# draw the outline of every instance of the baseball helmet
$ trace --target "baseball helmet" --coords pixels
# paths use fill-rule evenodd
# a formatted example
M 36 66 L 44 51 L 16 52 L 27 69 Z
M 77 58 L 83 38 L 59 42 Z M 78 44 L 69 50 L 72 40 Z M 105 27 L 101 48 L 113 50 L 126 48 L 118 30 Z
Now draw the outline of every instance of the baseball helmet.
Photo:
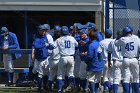
M 61 28 L 62 32 L 63 35 L 68 35 L 69 34 L 69 30 L 67 26 L 62 26 L 62 30 Z
M 7 27 L 3 26 L 1 29 L 0 34 L 3 34 L 9 31 Z
M 129 25 L 126 26 L 131 29 L 133 32 L 133 26 L 129 24 Z
M 88 30 L 86 29 L 82 29 L 81 28 L 80 33 L 84 34 L 88 34 Z
M 38 28 L 39 31 L 44 30 L 45 30 L 45 26 L 43 25 L 39 25 Z
M 112 31 L 110 29 L 106 29 L 105 34 L 112 35 Z
M 61 27 L 57 25 L 54 27 L 54 31 L 60 31 L 61 29 Z
M 46 30 L 50 30 L 50 25 L 48 24 L 44 24 L 45 31 Z
M 129 27 L 125 27 L 123 30 L 123 34 L 125 34 L 129 32 L 133 32 L 132 31 Z
M 86 28 L 92 28 L 96 29 L 96 24 L 92 23 L 90 23 L 86 26 L 89 26 Z

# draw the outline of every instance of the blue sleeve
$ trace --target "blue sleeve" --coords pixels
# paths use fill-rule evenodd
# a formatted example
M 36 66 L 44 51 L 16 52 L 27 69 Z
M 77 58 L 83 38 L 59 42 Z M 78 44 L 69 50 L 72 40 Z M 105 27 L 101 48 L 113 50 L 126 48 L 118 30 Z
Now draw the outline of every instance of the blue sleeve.
M 35 39 L 33 43 L 34 48 L 36 49 L 40 49 L 44 47 L 45 47 L 45 43 L 41 43 L 40 40 L 36 39 Z
M 10 49 L 16 49 L 18 46 L 18 42 L 17 38 L 15 34 L 12 35 L 13 40 L 13 44 L 8 47 Z
M 92 61 L 93 57 L 95 52 L 93 51 L 95 51 L 93 46 L 91 45 L 89 45 L 87 57 L 85 62 L 88 63 Z
M 99 42 L 103 40 L 103 36 L 101 32 L 96 32 L 97 39 Z

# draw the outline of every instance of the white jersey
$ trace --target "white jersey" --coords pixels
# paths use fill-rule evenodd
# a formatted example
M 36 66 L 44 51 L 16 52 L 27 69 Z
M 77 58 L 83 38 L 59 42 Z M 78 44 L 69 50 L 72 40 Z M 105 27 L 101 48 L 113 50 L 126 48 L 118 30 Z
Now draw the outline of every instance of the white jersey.
M 78 46 L 78 42 L 76 41 L 74 37 L 70 36 L 66 35 L 68 36 L 63 36 L 58 39 L 57 40 L 56 42 L 58 46 L 60 53 L 60 55 L 67 56 L 76 54 L 75 53 L 75 47 Z
M 48 43 L 53 45 L 54 43 L 54 41 L 51 35 L 50 34 L 46 34 L 47 40 L 48 38 Z
M 109 38 L 107 38 L 101 41 L 99 47 L 98 48 L 98 52 L 101 53 L 102 53 L 103 60 L 106 61 L 108 60 L 108 50 L 107 52 L 109 44 L 113 39 Z
M 46 36 L 48 40 L 48 43 L 52 45 L 54 45 L 54 41 L 52 37 L 48 32 L 46 35 Z M 49 50 L 48 48 L 48 54 L 51 55 L 52 54 L 52 50 Z
M 59 49 L 57 45 L 56 44 L 56 41 L 54 41 L 54 46 L 57 46 L 55 47 L 56 48 L 52 50 L 52 53 L 51 58 L 56 60 L 60 58 Z
M 108 47 L 108 52 L 112 54 L 112 59 L 115 60 L 122 61 L 123 59 L 123 57 L 121 53 L 121 46 L 116 46 L 115 44 L 115 40 L 117 39 L 115 39 L 111 41 Z
M 130 36 L 126 36 L 121 38 L 114 43 L 118 46 L 121 46 L 122 50 L 122 56 L 128 58 L 134 58 L 139 56 L 138 52 L 139 52 L 140 47 L 140 43 L 139 39 L 136 35 L 132 35 Z

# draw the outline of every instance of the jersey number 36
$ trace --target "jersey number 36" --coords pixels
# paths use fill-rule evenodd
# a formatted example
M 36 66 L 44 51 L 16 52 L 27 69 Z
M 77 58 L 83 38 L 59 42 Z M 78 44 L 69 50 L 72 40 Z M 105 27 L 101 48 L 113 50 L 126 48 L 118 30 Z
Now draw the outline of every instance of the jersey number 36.
M 134 42 L 130 42 L 126 44 L 125 49 L 128 51 L 133 51 L 134 49 L 134 44 L 133 46 Z

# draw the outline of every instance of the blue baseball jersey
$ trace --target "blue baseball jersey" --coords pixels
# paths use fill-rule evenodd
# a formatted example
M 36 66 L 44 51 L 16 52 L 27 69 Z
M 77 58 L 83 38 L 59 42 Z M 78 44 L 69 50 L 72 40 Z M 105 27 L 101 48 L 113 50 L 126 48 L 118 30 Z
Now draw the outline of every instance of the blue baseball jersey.
M 44 35 L 42 36 L 38 35 L 35 39 L 33 43 L 34 49 L 35 47 L 35 57 L 38 61 L 46 59 L 48 56 L 48 48 L 51 46 L 46 46 L 45 43 L 48 43 L 48 40 L 46 36 Z
M 80 54 L 83 52 L 87 52 L 88 50 L 88 46 L 89 38 L 85 38 L 83 41 L 86 43 L 84 45 L 79 43 L 79 50 Z M 86 57 L 87 56 L 80 55 L 81 61 L 85 61 Z
M 87 71 L 95 72 L 93 71 L 97 72 L 95 71 L 99 72 L 97 71 L 102 71 L 104 66 L 104 62 L 100 57 L 99 59 L 99 54 L 101 57 L 101 53 L 100 55 L 97 50 L 98 50 L 99 44 L 100 43 L 96 40 L 92 40 L 94 41 L 90 41 L 92 42 L 90 43 L 88 48 L 87 57 L 85 61 L 87 65 Z
M 104 38 L 102 32 L 97 31 L 96 33 L 97 39 L 99 42 L 103 40 Z
M 9 32 L 7 38 L 8 36 L 7 40 L 8 44 L 8 49 L 18 49 L 19 50 L 20 49 L 18 41 L 16 34 L 15 34 L 11 32 Z M 4 37 L 5 36 L 0 36 L 0 47 L 1 49 L 4 45 L 4 40 L 5 42 Z M 19 53 L 17 54 L 12 54 L 13 59 L 12 57 L 13 61 L 15 59 L 17 59 L 21 57 L 21 54 Z

